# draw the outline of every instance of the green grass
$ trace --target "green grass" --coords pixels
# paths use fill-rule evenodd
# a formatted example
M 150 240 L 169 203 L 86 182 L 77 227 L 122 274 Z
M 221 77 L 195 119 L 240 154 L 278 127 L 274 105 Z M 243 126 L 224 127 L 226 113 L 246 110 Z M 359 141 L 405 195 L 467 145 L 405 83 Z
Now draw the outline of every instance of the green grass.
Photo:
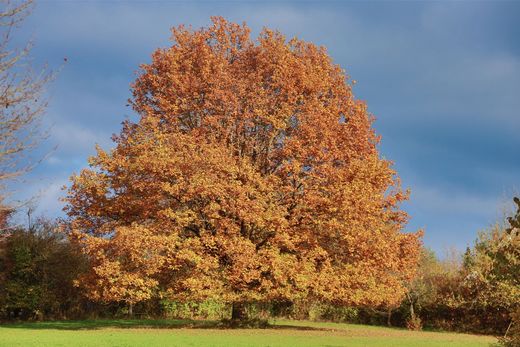
M 235 346 L 239 347 L 280 346 L 286 347 L 291 346 L 303 347 L 318 346 L 382 346 L 386 347 L 397 346 L 488 346 L 496 341 L 494 337 L 463 334 L 432 332 L 414 332 L 398 329 L 360 325 L 279 320 L 274 322 L 272 327 L 265 329 L 222 329 L 217 322 L 203 321 L 154 320 L 94 320 L 90 321 L 71 321 L 5 324 L 0 326 L 0 346 L 19 347 L 51 346 L 82 347 L 124 347 L 131 346 L 162 347 L 185 346 Z

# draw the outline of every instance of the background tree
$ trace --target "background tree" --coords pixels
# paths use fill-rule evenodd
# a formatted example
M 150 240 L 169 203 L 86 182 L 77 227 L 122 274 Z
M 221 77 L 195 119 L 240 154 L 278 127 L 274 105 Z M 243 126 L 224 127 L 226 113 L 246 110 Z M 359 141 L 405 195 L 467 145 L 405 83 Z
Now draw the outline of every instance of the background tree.
M 511 324 L 513 313 L 519 309 L 520 297 L 520 241 L 517 223 L 519 214 L 518 210 L 513 216 L 508 218 L 509 224 L 497 223 L 480 233 L 473 247 L 468 247 L 460 261 L 437 260 L 432 254 L 422 258 L 416 279 L 410 283 L 410 291 L 399 312 L 405 317 L 409 317 L 411 302 L 415 313 L 426 326 L 448 330 L 470 331 L 484 333 L 504 334 Z M 515 198 L 515 203 L 519 209 L 519 200 Z M 403 325 L 403 317 L 396 315 Z
M 73 282 L 86 268 L 86 259 L 79 251 L 70 244 L 63 233 L 56 232 L 56 223 L 42 219 L 37 219 L 29 229 L 17 228 L 11 231 L 0 245 L 0 317 L 11 319 L 65 318 L 82 313 L 82 298 L 80 293 L 74 286 Z
M 404 315 L 408 316 L 408 321 L 409 328 L 418 329 L 422 327 L 421 311 L 423 307 L 435 301 L 437 297 L 437 292 L 436 291 L 439 278 L 443 273 L 442 265 L 437 258 L 434 252 L 428 249 L 422 249 L 417 275 L 409 284 L 409 289 L 406 295 L 406 299 L 403 303 L 405 311 L 409 311 Z
M 243 316 L 243 303 L 271 300 L 292 300 L 304 297 L 335 304 L 376 306 L 397 305 L 406 292 L 406 284 L 414 275 L 420 247 L 420 235 L 400 232 L 408 217 L 397 206 L 408 196 L 399 188 L 399 181 L 389 161 L 380 158 L 377 150 L 378 138 L 371 127 L 373 119 L 364 103 L 354 98 L 343 70 L 332 62 L 325 49 L 297 39 L 286 40 L 282 34 L 266 29 L 253 41 L 246 26 L 229 23 L 221 18 L 214 18 L 211 27 L 193 31 L 182 26 L 173 29 L 173 46 L 155 51 L 151 64 L 143 65 L 133 88 L 132 106 L 141 117 L 138 123 L 126 122 L 120 135 L 115 137 L 116 148 L 109 152 L 101 151 L 89 161 L 92 167 L 73 177 L 66 201 L 70 236 L 81 245 L 92 261 L 92 271 L 80 281 L 95 300 L 137 302 L 159 295 L 180 300 L 198 300 L 216 298 L 233 304 L 233 319 Z
M 396 312 L 395 319 L 397 325 L 406 326 L 411 329 L 418 330 L 423 326 L 446 329 L 452 329 L 455 327 L 443 325 L 444 319 L 446 319 L 446 313 L 456 312 L 458 308 L 452 305 L 459 304 L 460 291 L 459 289 L 462 279 L 460 258 L 456 252 L 452 251 L 448 252 L 443 259 L 439 259 L 435 253 L 429 249 L 423 248 L 416 277 L 408 285 L 409 290 L 404 301 Z M 445 307 L 450 305 L 450 309 Z
M 520 308 L 520 230 L 519 226 L 520 218 L 520 200 L 515 197 L 514 201 L 517 209 L 512 217 L 507 218 L 509 225 L 496 224 L 489 233 L 482 233 L 476 243 L 473 255 L 473 260 L 468 272 L 468 281 L 475 294 L 475 300 L 489 312 L 495 312 L 495 321 L 504 322 L 510 320 L 510 315 Z
M 510 226 L 499 224 L 494 225 L 489 231 L 480 234 L 471 253 L 471 262 L 465 270 L 465 275 L 463 284 L 467 306 L 476 307 L 481 311 L 481 320 L 487 320 L 498 331 L 502 333 L 506 330 L 511 320 L 511 314 L 520 307 L 520 229 L 514 226 L 516 218 L 509 218 Z M 518 205 L 518 199 L 514 198 Z M 515 217 L 519 216 L 518 211 Z
M 29 55 L 32 45 L 31 41 L 22 49 L 12 48 L 12 35 L 30 12 L 33 2 L 29 0 L 20 2 L 2 1 L 0 8 L 0 284 L 0 314 L 8 312 L 15 301 L 20 305 L 22 311 L 29 312 L 36 304 L 34 298 L 35 292 L 28 293 L 24 282 L 13 282 L 13 273 L 19 271 L 11 269 L 11 265 L 17 269 L 22 264 L 16 263 L 25 256 L 20 253 L 13 254 L 11 248 L 21 235 L 20 228 L 13 228 L 9 223 L 9 218 L 16 208 L 7 202 L 9 196 L 8 186 L 11 181 L 29 170 L 32 166 L 27 157 L 30 149 L 34 148 L 43 137 L 39 125 L 46 103 L 43 97 L 44 87 L 52 76 L 44 69 L 40 72 L 33 72 L 29 59 Z M 20 300 L 25 300 L 23 306 Z

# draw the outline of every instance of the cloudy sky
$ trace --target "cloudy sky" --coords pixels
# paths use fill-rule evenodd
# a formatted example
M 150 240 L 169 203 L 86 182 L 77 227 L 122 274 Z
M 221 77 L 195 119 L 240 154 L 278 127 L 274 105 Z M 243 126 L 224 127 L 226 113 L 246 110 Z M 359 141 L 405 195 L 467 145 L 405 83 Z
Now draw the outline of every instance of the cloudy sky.
M 33 51 L 33 62 L 37 67 L 46 64 L 59 71 L 56 81 L 49 86 L 50 103 L 45 121 L 51 134 L 42 153 L 57 145 L 57 149 L 27 178 L 17 193 L 21 197 L 39 191 L 38 214 L 61 216 L 60 187 L 67 183 L 69 175 L 83 168 L 96 143 L 106 148 L 111 146 L 110 135 L 119 132 L 121 120 L 136 117 L 126 105 L 130 94 L 129 87 L 140 64 L 148 62 L 154 49 L 169 45 L 170 28 L 183 23 L 197 27 L 208 25 L 210 15 L 220 15 L 237 22 L 246 21 L 256 35 L 264 25 L 279 30 L 289 37 L 295 36 L 326 47 L 336 63 L 340 64 L 357 83 L 354 90 L 357 98 L 365 100 L 376 118 L 375 129 L 382 137 L 381 152 L 384 157 L 393 161 L 404 186 L 411 188 L 411 199 L 404 207 L 412 218 L 406 230 L 426 229 L 425 244 L 441 254 L 451 246 L 461 250 L 473 242 L 478 232 L 501 217 L 504 205 L 520 187 L 520 27 L 520 2 L 263 2 L 83 1 L 39 1 L 33 13 L 18 32 L 17 40 L 33 39 L 36 45 Z

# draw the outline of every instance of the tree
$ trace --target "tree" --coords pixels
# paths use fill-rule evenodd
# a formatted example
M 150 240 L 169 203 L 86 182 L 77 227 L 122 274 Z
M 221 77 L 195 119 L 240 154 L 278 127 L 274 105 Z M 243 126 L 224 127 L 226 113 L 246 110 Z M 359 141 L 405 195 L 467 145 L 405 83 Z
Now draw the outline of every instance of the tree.
M 32 45 L 30 42 L 21 49 L 12 48 L 12 35 L 17 28 L 29 14 L 32 7 L 32 0 L 19 2 L 3 1 L 0 8 L 0 261 L 0 268 L 5 270 L 7 262 L 6 253 L 12 255 L 9 251 L 12 233 L 19 233 L 18 229 L 12 227 L 9 223 L 9 217 L 16 211 L 16 206 L 9 205 L 7 201 L 9 195 L 7 187 L 9 182 L 27 172 L 31 169 L 31 164 L 25 157 L 38 143 L 43 137 L 39 127 L 39 122 L 46 106 L 46 101 L 42 98 L 45 85 L 53 76 L 44 69 L 41 73 L 34 73 L 28 60 Z M 8 273 L 0 271 L 1 294 L 5 294 L 8 290 L 7 285 L 10 277 Z M 5 295 L 0 299 L 7 299 Z M 28 289 L 23 286 L 19 289 Z M 0 310 L 6 309 L 3 305 Z
M 24 158 L 30 149 L 34 148 L 42 138 L 42 134 L 38 125 L 46 106 L 46 102 L 43 97 L 44 86 L 52 78 L 52 74 L 44 70 L 36 74 L 31 68 L 28 59 L 32 44 L 28 43 L 23 49 L 11 49 L 12 34 L 29 13 L 32 7 L 32 0 L 22 2 L 3 1 L 0 11 L 0 190 L 0 214 L 3 219 L 12 209 L 3 201 L 7 198 L 6 185 L 8 181 L 18 177 L 29 170 L 32 166 Z
M 436 286 L 439 276 L 442 272 L 442 266 L 433 251 L 429 249 L 423 248 L 420 259 L 416 278 L 408 283 L 409 288 L 406 296 L 407 300 L 401 304 L 403 305 L 408 312 L 407 325 L 410 329 L 417 330 L 422 328 L 421 321 L 421 309 L 429 304 L 436 299 Z
M 58 318 L 66 318 L 68 313 L 78 313 L 82 298 L 73 282 L 80 273 L 86 270 L 86 259 L 66 238 L 64 234 L 56 231 L 57 225 L 53 222 L 42 219 L 37 219 L 30 229 L 18 228 L 11 231 L 0 244 L 0 308 L 0 318 L 29 319 L 49 317 Z
M 460 326 L 449 325 L 453 317 L 458 324 L 463 321 L 462 317 L 457 316 L 463 301 L 460 288 L 463 280 L 460 257 L 455 250 L 451 250 L 445 255 L 444 259 L 438 259 L 435 253 L 431 249 L 423 248 L 420 259 L 416 277 L 408 283 L 408 292 L 398 311 L 398 324 L 405 325 L 410 329 L 417 330 L 424 326 L 449 330 L 457 328 Z M 469 256 L 466 251 L 465 259 Z
M 395 306 L 406 293 L 406 282 L 413 277 L 419 255 L 420 234 L 401 233 L 408 216 L 397 207 L 408 195 L 400 189 L 398 178 L 389 161 L 380 158 L 377 150 L 378 138 L 371 127 L 373 119 L 364 103 L 355 99 L 343 70 L 332 62 L 325 49 L 297 39 L 287 40 L 278 32 L 264 29 L 255 42 L 250 38 L 248 26 L 230 23 L 221 18 L 212 18 L 213 25 L 194 31 L 181 26 L 172 30 L 174 43 L 170 48 L 155 51 L 150 64 L 143 65 L 133 88 L 132 106 L 141 118 L 137 123 L 126 121 L 120 134 L 114 137 L 116 148 L 108 152 L 98 148 L 97 155 L 90 159 L 91 168 L 74 175 L 66 197 L 69 236 L 81 245 L 92 262 L 92 270 L 79 281 L 88 289 L 91 298 L 103 301 L 124 301 L 131 304 L 159 295 L 178 300 L 199 300 L 214 298 L 233 304 L 233 318 L 243 318 L 245 303 L 306 298 L 342 305 Z
M 469 268 L 465 284 L 472 294 L 471 299 L 471 304 L 476 305 L 493 316 L 493 320 L 498 327 L 500 323 L 502 330 L 507 326 L 507 322 L 510 318 L 510 314 L 520 307 L 520 230 L 514 227 L 508 228 L 496 225 L 489 233 L 482 233 L 477 241 L 473 255 L 473 265 Z
M 513 313 L 520 308 L 520 231 L 518 224 L 520 213 L 520 201 L 517 197 L 513 199 L 518 209 L 515 214 L 507 219 L 509 226 L 502 223 L 497 223 L 488 230 L 480 233 L 473 249 L 466 253 L 459 283 L 457 308 L 461 311 L 465 317 L 479 317 L 475 321 L 479 323 L 481 332 L 486 329 L 503 334 L 510 323 Z

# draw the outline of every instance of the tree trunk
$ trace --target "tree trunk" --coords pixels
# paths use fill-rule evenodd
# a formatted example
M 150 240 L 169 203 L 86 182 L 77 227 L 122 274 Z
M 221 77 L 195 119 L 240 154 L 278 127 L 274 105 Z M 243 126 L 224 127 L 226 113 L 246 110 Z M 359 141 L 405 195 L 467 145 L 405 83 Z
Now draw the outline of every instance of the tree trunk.
M 410 305 L 410 315 L 412 319 L 415 319 L 414 304 L 414 303 L 410 295 L 407 293 L 406 295 L 409 301 Z
M 236 302 L 232 304 L 232 313 L 231 320 L 236 321 L 242 321 L 247 320 L 247 314 L 245 304 L 241 302 Z
M 129 304 L 128 313 L 129 317 L 133 317 L 133 304 L 131 301 Z
M 391 325 L 391 321 L 392 309 L 389 308 L 387 314 L 387 326 L 390 327 Z
M 513 323 L 513 320 L 511 320 L 508 326 L 504 335 L 504 338 L 506 338 L 509 331 Z

